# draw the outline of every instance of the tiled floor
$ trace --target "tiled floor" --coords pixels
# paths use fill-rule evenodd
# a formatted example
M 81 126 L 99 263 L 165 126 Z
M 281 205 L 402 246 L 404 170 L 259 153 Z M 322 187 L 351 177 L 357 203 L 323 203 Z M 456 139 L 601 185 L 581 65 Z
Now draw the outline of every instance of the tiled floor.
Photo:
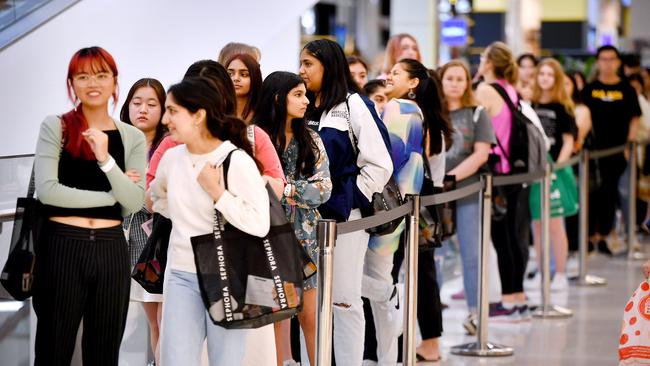
M 441 344 L 443 355 L 443 362 L 428 365 L 452 365 L 456 366 L 485 365 L 532 365 L 549 366 L 564 365 L 577 366 L 616 365 L 618 361 L 617 350 L 624 305 L 642 280 L 640 269 L 641 262 L 624 259 L 595 256 L 590 259 L 591 273 L 608 279 L 609 283 L 604 287 L 577 287 L 572 285 L 567 293 L 553 294 L 553 303 L 572 309 L 575 316 L 565 320 L 537 320 L 516 324 L 496 324 L 490 323 L 488 340 L 510 346 L 515 350 L 514 356 L 499 358 L 480 358 L 456 356 L 449 353 L 451 346 L 473 341 L 472 337 L 465 336 L 461 324 L 465 316 L 464 303 L 450 300 L 448 296 L 461 286 L 458 278 L 443 286 L 443 296 L 451 307 L 443 313 L 445 330 Z M 532 303 L 539 303 L 539 294 L 529 293 Z

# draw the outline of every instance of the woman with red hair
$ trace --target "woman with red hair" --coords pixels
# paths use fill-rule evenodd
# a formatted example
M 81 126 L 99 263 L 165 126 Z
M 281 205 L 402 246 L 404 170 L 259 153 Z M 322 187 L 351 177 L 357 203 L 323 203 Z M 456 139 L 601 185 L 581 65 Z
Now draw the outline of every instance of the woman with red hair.
M 141 209 L 144 199 L 144 178 L 146 159 L 146 144 L 144 134 L 134 127 L 114 119 L 108 113 L 109 99 L 117 100 L 117 68 L 112 56 L 99 46 L 80 49 L 70 60 L 67 78 L 69 95 L 74 104 L 74 109 L 60 116 L 48 116 L 41 125 L 35 156 L 35 181 L 38 198 L 44 205 L 42 213 L 47 218 L 41 231 L 41 238 L 37 248 L 33 302 L 34 309 L 38 318 L 35 346 L 35 365 L 70 365 L 81 318 L 85 321 L 82 342 L 83 363 L 89 365 L 117 365 L 129 300 L 130 277 L 128 248 L 122 228 L 122 218 Z
M 401 33 L 391 36 L 387 43 L 384 60 L 384 64 L 382 70 L 383 79 L 385 79 L 385 75 L 389 73 L 394 65 L 399 61 L 403 59 L 413 59 L 422 63 L 421 55 L 417 41 L 412 35 L 405 33 Z

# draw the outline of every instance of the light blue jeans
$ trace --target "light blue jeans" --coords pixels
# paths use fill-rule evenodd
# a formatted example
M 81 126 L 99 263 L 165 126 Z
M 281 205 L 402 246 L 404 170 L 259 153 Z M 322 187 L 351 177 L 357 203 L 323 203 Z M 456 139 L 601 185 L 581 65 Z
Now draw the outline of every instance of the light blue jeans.
M 161 327 L 161 363 L 166 366 L 200 365 L 203 342 L 207 338 L 209 364 L 213 366 L 222 365 L 240 365 L 244 358 L 248 330 L 229 330 L 213 324 L 204 306 L 199 289 L 197 275 L 193 273 L 170 269 L 166 273 L 164 292 L 164 302 Z
M 463 270 L 463 282 L 465 295 L 468 307 L 471 312 L 477 310 L 478 294 L 478 264 L 479 258 L 478 254 L 479 246 L 479 214 L 478 195 L 476 194 L 457 201 L 456 206 L 456 214 L 457 234 Z M 443 244 L 444 246 L 453 245 L 448 241 Z

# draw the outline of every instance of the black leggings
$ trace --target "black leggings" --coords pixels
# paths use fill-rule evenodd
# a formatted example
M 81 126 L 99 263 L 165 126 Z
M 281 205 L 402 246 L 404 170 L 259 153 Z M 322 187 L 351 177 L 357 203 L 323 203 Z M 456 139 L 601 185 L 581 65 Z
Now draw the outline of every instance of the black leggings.
M 491 229 L 493 245 L 497 253 L 498 265 L 502 288 L 502 295 L 506 295 L 523 292 L 523 282 L 528 256 L 528 248 L 530 241 L 530 230 L 529 189 L 525 189 L 520 185 L 513 185 L 499 188 L 505 196 L 507 203 L 505 214 L 498 221 L 493 218 Z
M 130 278 L 128 249 L 121 226 L 92 230 L 47 221 L 43 229 L 43 240 L 37 248 L 33 302 L 33 307 L 38 318 L 35 345 L 35 365 L 69 365 L 73 354 L 78 330 L 82 317 L 84 324 L 82 343 L 83 365 L 118 365 L 119 349 L 124 330 L 129 300 Z
M 621 176 L 627 167 L 627 163 L 623 155 L 619 154 L 614 156 L 600 159 L 598 163 L 600 174 L 601 184 L 597 189 L 589 193 L 589 235 L 599 234 L 606 237 L 612 230 L 614 223 L 616 209 L 618 202 L 618 183 Z
M 434 250 L 419 252 L 418 259 L 417 300 L 417 318 L 423 340 L 441 337 L 443 331 L 442 322 L 442 309 L 438 284 L 437 281 L 434 257 Z M 403 236 L 401 236 L 399 249 L 395 252 L 394 259 L 394 264 L 392 273 L 394 281 L 397 283 L 398 276 L 400 268 L 404 259 L 404 253 Z

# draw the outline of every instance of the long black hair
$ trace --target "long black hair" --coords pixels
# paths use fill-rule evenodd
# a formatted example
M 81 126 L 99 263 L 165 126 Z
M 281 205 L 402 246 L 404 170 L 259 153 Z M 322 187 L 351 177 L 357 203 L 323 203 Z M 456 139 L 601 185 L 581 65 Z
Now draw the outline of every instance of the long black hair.
M 167 128 L 161 121 L 165 111 L 166 92 L 163 86 L 158 80 L 151 78 L 142 78 L 134 83 L 128 93 L 120 112 L 120 119 L 124 122 L 133 125 L 132 121 L 130 119 L 129 110 L 129 106 L 134 95 L 137 90 L 143 87 L 151 87 L 154 91 L 161 109 L 160 118 L 156 126 L 155 134 L 146 158 L 150 159 L 158 146 L 167 133 Z
M 446 149 L 449 149 L 452 143 L 453 128 L 448 116 L 446 107 L 444 101 L 441 97 L 442 93 L 438 82 L 431 77 L 426 67 L 419 62 L 413 59 L 403 59 L 398 62 L 403 68 L 410 78 L 416 78 L 420 81 L 417 86 L 413 91 L 416 95 L 413 99 L 417 104 L 422 112 L 424 117 L 423 126 L 423 143 L 429 139 L 429 149 L 426 156 L 432 156 L 442 152 L 443 138 L 444 138 Z M 401 98 L 407 98 L 406 94 Z
M 260 90 L 262 83 L 262 76 L 260 66 L 256 59 L 249 54 L 241 53 L 232 56 L 226 63 L 225 66 L 228 69 L 231 63 L 235 60 L 239 60 L 244 64 L 248 71 L 250 80 L 249 91 L 247 96 L 247 100 L 242 112 L 242 118 L 246 119 L 255 113 L 254 109 L 259 101 Z
M 259 103 L 252 121 L 268 133 L 276 148 L 278 156 L 282 157 L 286 141 L 285 131 L 287 116 L 287 97 L 290 91 L 301 84 L 306 84 L 298 75 L 290 72 L 276 71 L 267 76 L 263 81 Z M 291 128 L 298 146 L 298 157 L 296 163 L 296 170 L 304 176 L 312 176 L 314 167 L 320 157 L 317 155 L 319 150 L 303 118 L 294 118 L 291 122 Z M 282 161 L 283 168 L 287 162 Z
M 223 89 L 212 80 L 205 77 L 190 77 L 184 79 L 180 82 L 171 86 L 168 91 L 176 103 L 185 108 L 191 113 L 195 113 L 202 108 L 206 111 L 206 125 L 208 130 L 211 135 L 223 141 L 228 140 L 251 156 L 255 162 L 260 172 L 262 171 L 260 163 L 253 156 L 253 151 L 246 132 L 247 126 L 242 120 L 231 114 L 226 113 L 226 100 L 218 91 Z
M 338 43 L 327 39 L 320 39 L 309 42 L 305 45 L 303 50 L 320 61 L 324 69 L 320 92 L 320 104 L 317 108 L 315 105 L 315 93 L 308 91 L 307 95 L 310 101 L 308 112 L 312 119 L 319 119 L 322 112 L 326 112 L 330 110 L 347 99 L 348 92 L 360 92 L 360 90 L 352 78 L 344 51 Z
M 236 99 L 234 86 L 229 75 L 224 66 L 213 60 L 206 60 L 195 61 L 187 70 L 183 78 L 202 77 L 207 78 L 213 82 L 219 93 L 224 100 L 225 106 L 225 114 L 232 115 L 236 115 Z

